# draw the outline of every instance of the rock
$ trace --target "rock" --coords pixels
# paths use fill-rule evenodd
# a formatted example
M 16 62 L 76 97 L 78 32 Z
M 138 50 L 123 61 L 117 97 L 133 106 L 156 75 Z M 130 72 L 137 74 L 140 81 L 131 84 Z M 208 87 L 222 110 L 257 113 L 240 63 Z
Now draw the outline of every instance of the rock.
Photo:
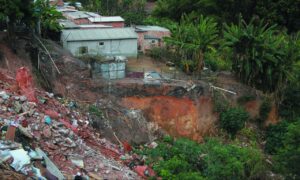
M 10 94 L 9 96 L 5 91 L 1 91 L 0 93 L 0 97 L 5 100 L 9 99 L 10 98 Z
M 45 110 L 44 113 L 53 119 L 58 119 L 59 117 L 59 113 L 55 112 L 57 111 L 51 110 Z
M 42 133 L 46 138 L 50 138 L 52 135 L 51 128 L 49 126 L 45 126 Z
M 52 120 L 49 116 L 44 116 L 44 122 L 49 125 L 51 124 Z
M 27 98 L 26 96 L 20 96 L 19 99 L 20 97 L 20 101 L 24 102 L 28 99 Z

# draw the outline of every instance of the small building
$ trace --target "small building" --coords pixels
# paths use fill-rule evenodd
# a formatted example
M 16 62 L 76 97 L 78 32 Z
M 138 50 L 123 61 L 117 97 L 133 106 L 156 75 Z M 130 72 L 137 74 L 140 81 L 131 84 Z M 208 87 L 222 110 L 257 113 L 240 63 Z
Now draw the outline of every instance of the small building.
M 91 23 L 95 24 L 99 24 L 104 25 L 111 26 L 115 28 L 123 28 L 125 25 L 125 21 L 122 17 L 118 16 L 102 16 L 98 17 L 92 17 L 88 18 Z
M 77 10 L 72 6 L 67 6 L 65 7 L 57 7 L 56 9 L 57 11 L 62 13 L 64 15 L 66 13 L 75 12 L 79 11 Z
M 63 14 L 65 17 L 73 22 L 78 25 L 83 24 L 89 24 L 90 22 L 88 18 L 92 17 L 91 16 L 91 15 L 83 11 L 76 11 L 72 12 L 66 11 L 68 12 L 64 12 Z
M 67 19 L 62 19 L 58 20 L 59 23 L 63 29 L 80 29 L 80 26 L 71 21 Z
M 77 25 L 81 28 L 79 29 L 95 29 L 110 28 L 114 28 L 111 26 L 104 25 L 98 24 L 84 24 L 80 25 Z
M 49 3 L 50 5 L 55 6 L 61 7 L 64 6 L 64 1 L 62 0 L 50 0 Z
M 108 80 L 119 79 L 125 78 L 126 74 L 126 63 L 127 59 L 125 57 L 121 56 L 116 56 L 114 57 L 107 57 L 103 60 L 100 62 L 95 62 L 92 67 L 93 67 L 93 77 L 98 78 L 96 77 L 101 77 Z
M 80 29 L 62 30 L 61 40 L 64 48 L 69 49 L 73 55 L 78 56 L 90 55 L 111 56 L 137 57 L 137 40 L 138 38 L 136 33 L 133 28 L 103 28 L 101 29 Z
M 169 30 L 163 27 L 157 26 L 136 26 L 135 29 L 138 35 L 138 50 L 144 53 L 154 47 L 160 47 L 164 46 L 163 38 L 165 37 L 169 37 L 171 34 Z

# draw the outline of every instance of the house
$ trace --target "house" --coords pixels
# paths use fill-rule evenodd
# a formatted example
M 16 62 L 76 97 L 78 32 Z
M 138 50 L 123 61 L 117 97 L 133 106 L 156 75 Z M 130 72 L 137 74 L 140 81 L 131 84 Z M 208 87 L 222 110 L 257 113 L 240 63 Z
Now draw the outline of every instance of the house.
M 50 5 L 55 6 L 61 7 L 64 6 L 64 1 L 62 0 L 50 0 L 49 3 Z
M 61 40 L 64 48 L 69 49 L 72 54 L 76 56 L 92 55 L 111 56 L 120 56 L 133 57 L 137 57 L 137 40 L 138 38 L 136 33 L 133 28 L 102 28 L 100 29 L 80 29 L 62 30 Z
M 98 24 L 110 26 L 117 28 L 123 28 L 125 25 L 125 21 L 122 17 L 118 16 L 101 16 L 99 17 L 92 17 L 88 18 L 90 22 L 94 24 Z
M 80 26 L 71 21 L 67 19 L 61 19 L 59 20 L 58 21 L 58 22 L 61 26 L 63 29 L 80 29 Z
M 75 12 L 79 11 L 77 10 L 72 6 L 68 6 L 64 7 L 57 7 L 56 9 L 57 11 L 62 13 L 63 14 L 69 13 L 71 12 Z
M 122 17 L 118 16 L 102 16 L 96 13 L 91 12 L 87 12 L 83 11 L 72 10 L 68 8 L 58 8 L 58 11 L 62 12 L 65 17 L 73 22 L 78 25 L 84 25 L 89 24 L 100 25 L 109 26 L 117 28 L 123 28 L 125 25 L 125 21 Z
M 169 37 L 171 34 L 169 30 L 163 27 L 157 26 L 135 26 L 135 31 L 137 32 L 138 36 L 138 50 L 144 53 L 154 47 L 160 47 L 164 46 L 163 38 L 165 37 Z
M 101 77 L 108 80 L 116 79 L 120 79 L 125 78 L 126 74 L 126 64 L 127 58 L 122 56 L 117 56 L 113 57 L 109 57 L 103 58 L 101 62 L 97 61 L 98 62 L 95 61 L 92 65 L 92 76 L 96 78 L 99 77 Z
M 114 27 L 105 25 L 97 24 L 81 24 L 83 25 L 78 25 L 80 29 L 93 29 L 108 28 L 112 28 Z
M 89 24 L 90 22 L 88 18 L 92 17 L 91 16 L 90 14 L 83 11 L 71 11 L 73 12 L 68 11 L 66 12 L 63 13 L 63 14 L 65 17 L 73 22 L 78 25 L 83 24 Z

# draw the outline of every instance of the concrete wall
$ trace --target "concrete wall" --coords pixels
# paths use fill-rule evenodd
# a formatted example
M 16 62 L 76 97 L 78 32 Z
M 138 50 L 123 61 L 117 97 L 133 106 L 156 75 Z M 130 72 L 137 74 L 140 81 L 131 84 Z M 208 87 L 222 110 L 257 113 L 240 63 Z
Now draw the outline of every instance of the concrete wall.
M 120 79 L 125 78 L 125 76 L 126 62 L 122 61 L 123 62 L 108 62 L 100 64 L 99 63 L 95 63 L 93 67 L 93 77 L 98 78 L 96 77 L 101 77 L 108 80 L 113 79 Z
M 143 45 L 144 51 L 148 50 L 154 47 L 161 47 L 162 43 L 160 42 L 163 40 L 159 39 L 144 39 Z
M 144 53 L 148 50 L 152 48 L 153 47 L 163 47 L 165 45 L 163 41 L 163 37 L 170 37 L 171 33 L 167 31 L 148 31 L 146 32 L 138 32 L 138 46 L 140 46 L 140 51 L 142 51 Z M 149 35 L 160 39 L 162 40 L 160 42 L 157 42 L 157 39 L 155 43 L 149 43 L 153 40 L 148 39 L 144 39 L 144 35 Z
M 88 54 L 91 55 L 95 55 L 110 56 L 119 55 L 129 57 L 137 57 L 137 39 L 122 39 L 120 40 L 107 40 L 87 41 L 66 42 L 64 42 L 64 48 L 69 49 L 73 55 L 78 56 L 82 56 L 82 54 L 80 54 L 80 47 L 87 47 L 88 49 Z M 101 42 L 105 43 L 101 46 L 100 44 Z

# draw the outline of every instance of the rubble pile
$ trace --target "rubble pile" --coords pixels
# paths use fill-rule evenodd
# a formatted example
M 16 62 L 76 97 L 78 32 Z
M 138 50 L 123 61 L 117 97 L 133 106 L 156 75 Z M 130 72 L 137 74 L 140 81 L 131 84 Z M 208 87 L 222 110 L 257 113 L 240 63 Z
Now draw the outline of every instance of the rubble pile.
M 91 121 L 88 115 L 77 110 L 75 102 L 63 102 L 63 99 L 57 98 L 52 94 L 32 88 L 31 79 L 25 76 L 21 77 L 22 83 L 22 87 L 20 87 L 20 80 L 15 80 L 0 73 L 0 126 L 1 130 L 0 153 L 0 159 L 1 165 L 7 168 L 0 171 L 0 176 L 4 175 L 12 167 L 14 171 L 10 172 L 12 176 L 25 177 L 37 177 L 51 179 L 71 179 L 77 176 L 94 179 L 139 179 L 140 177 L 122 162 L 122 157 L 126 157 L 125 148 L 111 143 L 105 139 L 90 126 Z M 127 160 L 133 157 L 127 157 Z

